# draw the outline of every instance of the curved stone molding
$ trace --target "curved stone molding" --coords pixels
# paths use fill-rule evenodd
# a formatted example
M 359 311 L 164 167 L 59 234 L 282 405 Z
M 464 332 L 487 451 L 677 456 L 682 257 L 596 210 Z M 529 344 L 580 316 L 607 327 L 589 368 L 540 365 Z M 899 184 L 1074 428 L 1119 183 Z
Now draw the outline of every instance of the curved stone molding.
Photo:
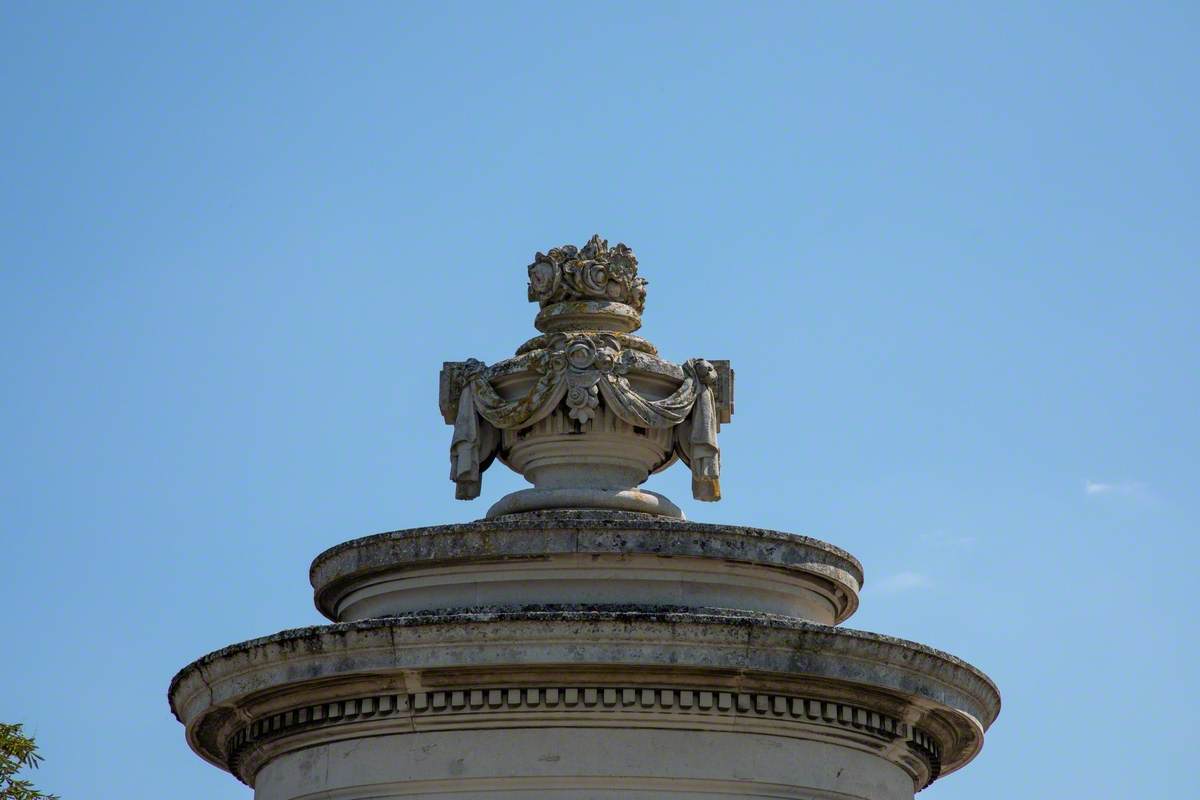
M 665 520 L 635 513 L 562 511 L 526 514 L 470 523 L 391 532 L 348 542 L 326 551 L 314 560 L 310 573 L 317 608 L 332 621 L 347 621 L 448 608 L 488 605 L 632 605 L 675 609 L 724 608 L 792 616 L 824 624 L 840 624 L 856 610 L 863 577 L 860 563 L 843 550 L 808 537 L 760 529 Z
M 846 713 L 850 728 L 870 737 L 893 721 L 898 738 L 880 753 L 910 770 L 913 751 L 895 723 L 922 732 L 914 745 L 928 747 L 930 777 L 960 768 L 980 750 L 984 732 L 999 711 L 999 694 L 987 677 L 966 663 L 933 649 L 888 637 L 775 617 L 680 613 L 483 610 L 435 615 L 419 615 L 290 631 L 217 651 L 183 670 L 172 683 L 169 697 L 194 749 L 211 762 L 230 769 L 230 743 L 247 724 L 266 719 L 267 728 L 285 725 L 289 711 L 351 699 L 405 695 L 411 705 L 422 692 L 431 705 L 436 691 L 451 710 L 460 699 L 469 707 L 472 691 L 594 687 L 625 690 L 636 690 L 635 705 L 642 703 L 641 689 L 727 692 L 731 709 L 751 698 L 756 716 L 762 703 L 773 720 L 778 701 L 781 718 L 798 725 L 790 700 L 805 699 L 796 709 L 807 720 L 809 699 L 836 704 L 839 728 Z
M 489 508 L 485 518 L 489 520 L 533 512 L 582 509 L 587 510 L 627 512 L 652 515 L 665 518 L 682 520 L 686 518 L 684 512 L 666 497 L 658 493 L 637 488 L 629 489 L 612 489 L 563 487 L 559 488 L 534 488 L 515 491 L 503 497 Z
M 670 429 L 635 426 L 617 416 L 606 406 L 600 406 L 585 421 L 571 418 L 566 408 L 559 408 L 537 422 L 521 429 L 500 430 L 500 446 L 506 464 L 539 486 L 555 488 L 577 485 L 560 471 L 549 479 L 540 479 L 540 471 L 546 467 L 559 467 L 578 464 L 578 455 L 569 445 L 586 442 L 589 461 L 585 468 L 598 473 L 606 468 L 621 470 L 611 478 L 611 488 L 622 488 L 643 483 L 649 474 L 666 466 L 674 451 Z M 580 435 L 589 437 L 581 441 Z M 529 446 L 536 443 L 536 449 Z
M 658 350 L 652 343 L 642 337 L 632 334 L 616 332 L 609 332 L 609 335 L 613 336 L 623 349 L 627 349 L 631 351 L 644 353 L 650 356 L 658 356 Z M 515 355 L 520 356 L 535 351 L 547 348 L 556 334 L 545 333 L 534 337 L 526 341 L 516 349 Z
M 259 769 L 269 759 L 318 739 L 423 731 L 507 727 L 575 727 L 664 728 L 729 730 L 830 741 L 876 754 L 903 743 L 898 763 L 909 773 L 919 791 L 937 778 L 940 771 L 940 748 L 934 736 L 899 719 L 871 709 L 842 702 L 761 692 L 724 691 L 720 689 L 588 685 L 580 686 L 517 686 L 378 693 L 309 704 L 255 719 L 231 735 L 225 748 L 230 771 L 251 786 Z

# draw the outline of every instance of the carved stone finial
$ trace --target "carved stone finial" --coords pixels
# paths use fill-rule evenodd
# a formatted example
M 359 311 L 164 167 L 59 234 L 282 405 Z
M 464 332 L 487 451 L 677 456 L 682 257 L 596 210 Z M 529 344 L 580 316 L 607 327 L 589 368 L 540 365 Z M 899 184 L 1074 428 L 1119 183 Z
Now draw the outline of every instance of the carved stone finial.
M 456 426 L 451 447 L 451 473 L 460 499 L 472 499 L 480 493 L 482 474 L 495 457 L 521 474 L 536 487 L 507 495 L 489 510 L 488 516 L 551 508 L 606 508 L 682 517 L 682 512 L 663 496 L 637 488 L 649 475 L 680 459 L 691 467 L 694 498 L 709 501 L 720 500 L 720 452 L 716 440 L 721 423 L 729 423 L 733 410 L 733 373 L 728 362 L 691 359 L 680 365 L 661 360 L 652 344 L 630 333 L 640 326 L 647 282 L 637 274 L 637 259 L 624 243 L 612 248 L 596 235 L 581 249 L 569 245 L 538 254 L 529 268 L 529 298 L 542 306 L 535 324 L 544 333 L 521 346 L 516 356 L 488 367 L 475 359 L 443 365 L 440 408 L 447 423 Z
M 636 258 L 631 249 L 623 243 L 611 248 L 599 235 L 594 235 L 582 249 L 568 244 L 545 253 L 538 252 L 529 268 L 528 298 L 532 302 L 538 302 L 541 308 L 535 324 L 539 330 L 550 332 L 573 330 L 606 330 L 630 332 L 641 326 L 640 315 L 644 309 L 647 281 L 638 275 Z

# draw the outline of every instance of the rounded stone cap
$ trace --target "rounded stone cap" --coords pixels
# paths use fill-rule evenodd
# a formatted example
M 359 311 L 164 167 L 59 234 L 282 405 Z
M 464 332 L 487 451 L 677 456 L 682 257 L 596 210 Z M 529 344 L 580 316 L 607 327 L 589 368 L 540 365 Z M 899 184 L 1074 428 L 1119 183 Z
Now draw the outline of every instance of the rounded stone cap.
M 574 510 L 618 510 L 681 519 L 685 516 L 682 510 L 666 497 L 658 493 L 637 488 L 619 489 L 608 489 L 577 487 L 535 488 L 515 491 L 506 495 L 490 507 L 486 515 L 489 519 L 519 514 L 527 512 L 557 509 Z
M 246 749 L 298 735 L 310 744 L 323 736 L 371 736 L 373 718 L 354 716 L 354 726 L 339 729 L 331 715 L 348 713 L 343 700 L 365 714 L 357 698 L 388 696 L 390 702 L 418 706 L 434 690 L 460 697 L 504 687 L 650 687 L 732 693 L 737 707 L 714 708 L 712 720 L 696 719 L 688 725 L 701 730 L 715 724 L 726 730 L 748 699 L 747 714 L 797 725 L 824 715 L 851 737 L 857 729 L 881 738 L 884 757 L 905 760 L 916 747 L 927 765 L 916 778 L 917 788 L 966 764 L 982 749 L 984 733 L 1000 712 L 1000 696 L 994 684 L 975 667 L 933 648 L 891 637 L 766 615 L 709 614 L 635 609 L 596 611 L 573 609 L 490 608 L 415 615 L 292 630 L 221 649 L 184 668 L 171 683 L 168 696 L 173 713 L 186 727 L 189 744 L 200 756 L 251 783 L 264 754 L 243 762 Z
M 624 333 L 632 333 L 641 327 L 641 316 L 635 309 L 624 303 L 604 301 L 568 301 L 555 303 L 542 308 L 535 319 L 535 326 L 540 332 L 551 333 L 574 331 L 610 331 Z
M 649 608 L 726 609 L 791 616 L 825 624 L 840 624 L 856 610 L 863 577 L 861 564 L 843 550 L 815 539 L 788 533 L 736 526 L 698 523 L 637 513 L 602 511 L 550 511 L 502 516 L 470 523 L 401 530 L 350 541 L 325 551 L 314 560 L 310 572 L 316 607 L 330 620 L 343 622 L 449 608 L 494 605 L 638 606 Z

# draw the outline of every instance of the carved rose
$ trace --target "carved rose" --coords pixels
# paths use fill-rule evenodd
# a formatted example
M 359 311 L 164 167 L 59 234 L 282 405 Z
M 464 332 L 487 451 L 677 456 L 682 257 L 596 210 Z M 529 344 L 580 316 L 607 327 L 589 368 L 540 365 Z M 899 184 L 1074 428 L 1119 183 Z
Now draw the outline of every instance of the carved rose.
M 567 390 L 566 403 L 570 410 L 568 416 L 582 423 L 591 419 L 594 415 L 594 410 L 599 406 L 598 389 L 595 385 L 589 386 L 572 386 Z
M 640 311 L 644 308 L 646 297 L 646 279 L 638 277 L 634 279 L 633 293 L 630 304 Z
M 560 351 L 542 350 L 534 353 L 530 362 L 533 369 L 540 373 L 548 373 L 552 374 L 564 371 L 567 365 L 565 354 Z
M 580 274 L 580 282 L 585 292 L 595 295 L 607 296 L 610 285 L 608 270 L 602 265 L 593 263 L 585 266 Z M 620 286 L 617 286 L 619 296 Z
M 637 275 L 637 260 L 630 248 L 621 243 L 610 248 L 606 240 L 594 235 L 582 249 L 567 245 L 536 254 L 533 264 L 529 266 L 529 299 L 544 305 L 565 300 L 589 299 L 608 300 L 628 304 L 640 313 L 644 309 L 646 280 Z
M 591 366 L 596 356 L 595 348 L 589 342 L 576 342 L 568 348 L 566 356 L 567 360 L 573 368 L 581 370 L 585 369 Z
M 529 290 L 533 299 L 548 299 L 556 292 L 561 283 L 561 274 L 558 266 L 549 261 L 540 260 L 529 266 Z

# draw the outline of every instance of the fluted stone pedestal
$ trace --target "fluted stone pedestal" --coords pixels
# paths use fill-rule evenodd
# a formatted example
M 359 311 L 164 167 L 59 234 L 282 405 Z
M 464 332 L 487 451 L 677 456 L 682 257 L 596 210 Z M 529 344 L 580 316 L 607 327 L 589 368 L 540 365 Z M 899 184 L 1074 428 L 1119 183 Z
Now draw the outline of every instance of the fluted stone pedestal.
M 254 787 L 257 800 L 403 798 L 858 798 L 878 800 L 905 798 L 974 757 L 1000 704 L 996 689 L 983 674 L 957 659 L 914 643 L 833 627 L 855 610 L 862 569 L 849 554 L 816 540 L 778 532 L 686 522 L 638 514 L 598 511 L 515 515 L 475 523 L 394 532 L 348 542 L 317 557 L 311 572 L 317 605 L 335 624 L 287 632 L 217 651 L 183 670 L 171 685 L 171 701 L 196 752 Z

